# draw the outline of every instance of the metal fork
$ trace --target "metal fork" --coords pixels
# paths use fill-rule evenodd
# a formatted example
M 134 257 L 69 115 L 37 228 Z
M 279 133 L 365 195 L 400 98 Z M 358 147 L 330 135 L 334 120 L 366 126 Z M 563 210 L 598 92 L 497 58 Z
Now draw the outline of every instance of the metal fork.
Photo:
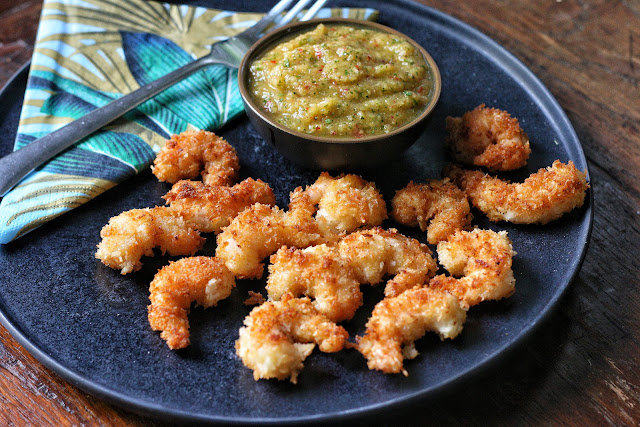
M 105 105 L 51 133 L 0 159 L 0 198 L 4 195 L 32 170 L 79 141 L 123 115 L 167 88 L 209 65 L 220 64 L 234 68 L 238 68 L 244 55 L 253 43 L 267 32 L 291 22 L 312 0 L 299 0 L 283 17 L 282 15 L 294 0 L 280 0 L 260 21 L 241 33 L 226 40 L 213 44 L 210 53 L 124 96 Z M 299 20 L 308 20 L 314 17 L 327 0 L 317 0 Z

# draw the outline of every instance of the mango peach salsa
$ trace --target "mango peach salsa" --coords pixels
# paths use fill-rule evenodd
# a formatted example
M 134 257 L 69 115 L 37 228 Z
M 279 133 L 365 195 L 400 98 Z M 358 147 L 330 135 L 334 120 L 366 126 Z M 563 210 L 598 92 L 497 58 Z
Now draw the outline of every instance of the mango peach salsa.
M 433 90 L 433 80 L 432 73 L 420 52 L 406 39 L 394 34 L 343 25 L 329 26 L 320 23 L 314 30 L 298 36 L 273 48 L 255 61 L 251 66 L 250 89 L 251 94 L 275 120 L 283 126 L 301 132 L 320 136 L 361 137 L 387 133 L 409 122 L 420 114 L 429 101 Z

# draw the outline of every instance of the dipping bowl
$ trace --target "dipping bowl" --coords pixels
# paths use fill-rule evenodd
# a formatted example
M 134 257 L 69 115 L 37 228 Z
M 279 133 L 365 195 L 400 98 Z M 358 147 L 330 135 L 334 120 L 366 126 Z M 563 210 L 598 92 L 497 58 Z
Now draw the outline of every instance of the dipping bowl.
M 327 170 L 356 169 L 379 165 L 394 158 L 412 145 L 424 131 L 430 115 L 438 101 L 441 89 L 441 77 L 436 63 L 423 47 L 402 33 L 380 24 L 368 21 L 339 18 L 325 18 L 293 23 L 282 27 L 266 35 L 255 43 L 246 54 L 239 68 L 238 82 L 245 109 L 252 124 L 264 139 L 269 142 L 288 159 L 307 168 Z M 400 36 L 408 40 L 424 58 L 430 70 L 433 84 L 430 100 L 419 115 L 411 121 L 387 133 L 361 137 L 325 136 L 318 136 L 297 131 L 286 127 L 276 122 L 252 96 L 249 90 L 250 67 L 252 63 L 264 53 L 277 45 L 302 33 L 312 30 L 320 23 L 328 25 L 346 25 L 380 31 Z

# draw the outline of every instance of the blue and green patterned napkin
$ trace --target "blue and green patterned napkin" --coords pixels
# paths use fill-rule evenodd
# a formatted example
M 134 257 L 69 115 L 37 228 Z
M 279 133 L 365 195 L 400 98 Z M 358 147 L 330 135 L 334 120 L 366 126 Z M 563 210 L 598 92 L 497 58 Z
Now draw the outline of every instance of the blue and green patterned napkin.
M 15 145 L 17 149 L 87 113 L 209 52 L 211 44 L 229 37 L 249 27 L 259 19 L 261 15 L 137 0 L 44 0 L 42 13 Z M 87 138 L 31 173 L 0 201 L 0 243 L 7 243 L 93 198 L 149 166 L 160 148 L 171 135 L 193 128 L 215 130 L 244 110 L 237 86 L 237 71 L 221 66 L 210 66 L 160 94 L 110 125 Z M 369 9 L 324 9 L 318 17 L 345 16 L 363 19 L 375 19 L 376 11 Z

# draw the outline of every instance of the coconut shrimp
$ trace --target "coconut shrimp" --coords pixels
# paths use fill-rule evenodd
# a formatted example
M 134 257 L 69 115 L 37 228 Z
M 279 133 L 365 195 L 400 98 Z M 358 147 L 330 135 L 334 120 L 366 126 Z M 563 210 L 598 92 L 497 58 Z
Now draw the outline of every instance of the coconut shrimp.
M 336 247 L 323 244 L 301 249 L 283 247 L 270 257 L 269 274 L 266 287 L 268 296 L 271 300 L 280 300 L 284 294 L 291 294 L 295 297 L 305 295 L 313 298 L 313 304 L 316 309 L 332 321 L 336 322 L 351 319 L 357 310 L 362 304 L 363 297 L 360 288 L 360 283 L 356 278 L 353 270 L 346 260 L 341 257 Z
M 437 267 L 436 263 L 429 248 L 415 239 L 402 235 L 394 229 L 385 230 L 379 227 L 374 227 L 373 229 L 355 232 L 342 239 L 338 244 L 339 252 L 341 256 L 353 270 L 358 281 L 362 284 L 375 284 L 381 282 L 385 275 L 394 275 L 393 279 L 388 281 L 385 288 L 385 296 L 396 296 L 406 290 L 413 287 L 426 284 L 435 274 Z
M 278 208 L 256 203 L 239 214 L 231 222 L 217 237 L 217 243 L 216 256 L 224 261 L 227 267 L 239 278 L 258 278 L 262 276 L 264 267 L 261 261 L 284 245 L 302 247 L 322 242 L 322 237 L 311 212 L 300 209 L 285 211 Z
M 295 384 L 304 361 L 311 353 L 317 343 L 320 350 L 328 353 L 340 351 L 344 346 L 348 336 L 347 331 L 329 320 L 315 309 L 308 298 L 294 298 L 286 293 L 281 300 L 276 302 L 267 302 L 253 309 L 244 321 L 244 325 L 239 332 L 239 337 L 235 345 L 237 354 L 248 368 L 253 369 L 254 380 L 275 378 L 279 380 L 288 379 Z
M 205 239 L 201 237 L 198 231 L 189 226 L 176 210 L 169 207 L 154 207 L 156 208 L 136 209 L 126 211 L 117 216 L 111 218 L 108 223 L 102 229 L 100 234 L 102 239 L 98 246 L 95 256 L 108 266 L 112 268 L 121 270 L 121 274 L 126 274 L 140 269 L 142 265 L 141 260 L 142 256 L 153 256 L 153 248 L 159 248 L 163 254 L 167 252 L 171 255 L 193 255 L 204 246 Z
M 190 343 L 188 313 L 193 302 L 206 308 L 216 306 L 218 302 L 228 297 L 235 286 L 235 280 L 231 272 L 227 269 L 222 261 L 212 257 L 197 256 L 183 258 L 164 267 L 158 271 L 150 285 L 150 304 L 148 308 L 148 320 L 153 330 L 161 331 L 161 338 L 165 340 L 170 349 L 179 349 L 187 347 Z
M 218 233 L 221 229 L 229 224 L 232 218 L 247 207 L 255 203 L 261 203 L 267 205 L 275 205 L 275 197 L 269 185 L 260 180 L 249 178 L 231 187 L 225 186 L 208 186 L 199 181 L 192 181 L 184 180 L 178 181 L 164 197 L 167 203 L 180 212 L 181 216 L 192 226 L 201 232 L 213 232 Z
M 543 168 L 532 174 L 522 183 L 511 183 L 495 177 L 491 177 L 481 172 L 465 170 L 452 166 L 445 173 L 455 181 L 469 197 L 473 205 L 487 215 L 491 221 L 504 221 L 520 224 L 545 224 L 555 220 L 574 209 L 582 206 L 585 199 L 586 191 L 589 187 L 585 173 L 578 170 L 571 160 L 565 164 L 556 159 L 551 167 Z
M 461 306 L 457 298 L 449 293 L 426 287 L 417 287 L 406 291 L 395 297 L 385 298 L 375 306 L 371 316 L 366 325 L 365 335 L 357 337 L 356 349 L 366 357 L 369 370 L 379 370 L 385 373 L 401 373 L 409 375 L 403 366 L 403 359 L 414 359 L 418 354 L 413 342 L 420 338 L 428 331 L 436 332 L 442 340 L 455 338 L 462 330 L 466 317 L 466 312 Z
M 411 226 L 419 226 L 420 230 L 427 231 L 427 241 L 432 244 L 436 244 L 455 232 L 468 227 L 472 218 L 469 202 L 464 192 L 462 191 L 447 178 L 440 180 L 430 180 L 425 183 L 419 184 L 411 182 L 404 188 L 397 191 L 392 201 L 392 217 L 401 224 Z
M 378 284 L 387 275 L 395 275 L 385 287 L 385 296 L 395 296 L 409 288 L 424 285 L 436 274 L 437 266 L 428 247 L 415 240 L 402 235 L 393 229 L 387 230 L 376 227 L 370 230 L 355 232 L 345 237 L 335 247 L 323 244 L 301 249 L 283 247 L 270 258 L 269 275 L 267 282 L 267 291 L 270 299 L 277 300 L 285 293 L 290 293 L 295 296 L 305 295 L 313 298 L 314 307 L 333 321 L 338 322 L 351 319 L 362 304 L 363 296 L 360 288 L 361 284 Z
M 462 231 L 455 234 L 448 240 L 439 243 L 437 249 L 439 261 L 453 277 L 439 275 L 433 278 L 429 284 L 431 288 L 447 291 L 454 295 L 458 298 L 465 309 L 487 300 L 497 300 L 511 296 L 515 290 L 515 281 L 512 269 L 512 257 L 516 255 L 506 231 L 497 231 L 476 229 L 472 231 Z
M 310 204 L 317 207 L 316 220 L 324 235 L 336 235 L 340 233 L 347 233 L 362 227 L 380 225 L 387 217 L 386 203 L 380 193 L 373 183 L 369 182 L 354 174 L 341 175 L 336 178 L 331 177 L 327 172 L 323 172 L 314 184 L 306 187 L 306 189 L 298 188 L 291 194 L 291 208 Z
M 333 179 L 326 172 L 321 174 L 316 182 L 304 190 L 300 187 L 292 192 L 288 211 L 261 205 L 255 205 L 238 215 L 218 236 L 217 256 L 224 260 L 228 268 L 241 278 L 257 278 L 262 276 L 263 270 L 261 260 L 272 254 L 282 246 L 302 248 L 312 245 L 335 241 L 344 234 L 352 231 L 359 227 L 379 225 L 387 216 L 385 203 L 374 185 L 354 175 L 348 175 Z
M 455 160 L 464 164 L 485 167 L 491 171 L 504 171 L 522 168 L 526 163 L 531 151 L 528 137 L 519 124 L 518 120 L 505 111 L 493 108 L 488 108 L 481 104 L 473 110 L 466 113 L 461 117 L 446 117 L 446 127 L 449 133 L 446 140 L 446 144 Z
M 175 183 L 182 179 L 197 179 L 202 173 L 202 179 L 206 185 L 231 185 L 237 178 L 239 167 L 239 161 L 235 149 L 222 138 L 211 132 L 199 130 L 197 131 L 185 131 L 178 135 L 172 135 L 158 154 L 152 167 L 152 172 L 160 181 Z

